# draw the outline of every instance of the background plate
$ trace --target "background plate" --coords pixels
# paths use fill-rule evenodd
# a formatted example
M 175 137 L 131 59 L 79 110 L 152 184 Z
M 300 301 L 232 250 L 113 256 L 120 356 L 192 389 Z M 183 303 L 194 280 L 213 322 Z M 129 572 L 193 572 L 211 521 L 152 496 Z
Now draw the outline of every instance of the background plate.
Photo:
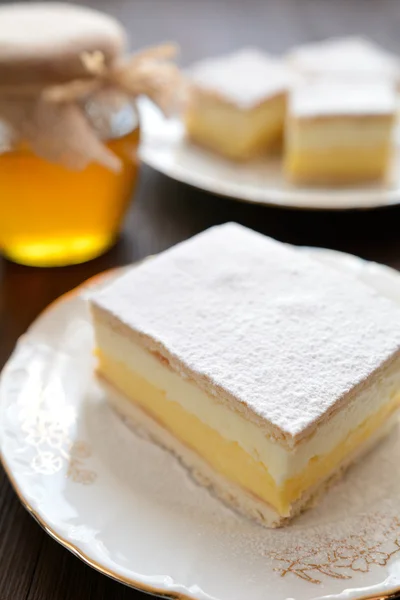
M 51 535 L 95 568 L 137 588 L 169 596 L 199 600 L 282 600 L 351 599 L 386 595 L 400 587 L 400 479 L 398 473 L 400 438 L 396 432 L 331 490 L 318 507 L 306 513 L 284 530 L 266 530 L 232 512 L 195 483 L 173 457 L 130 429 L 113 413 L 93 378 L 92 331 L 85 298 L 87 288 L 81 288 L 53 305 L 39 318 L 21 340 L 2 374 L 0 385 L 0 437 L 3 463 L 22 501 Z M 400 303 L 400 276 L 391 269 L 332 251 L 304 249 L 311 255 L 339 269 L 348 270 Z
M 139 105 L 142 125 L 142 136 L 140 154 L 142 161 L 159 171 L 172 178 L 213 193 L 252 203 L 304 209 L 342 210 L 349 209 L 365 209 L 398 204 L 400 200 L 400 151 L 397 146 L 388 184 L 371 184 L 349 188 L 318 188 L 296 187 L 287 182 L 283 176 L 281 159 L 258 159 L 242 164 L 229 161 L 193 145 L 185 139 L 183 123 L 177 118 L 166 120 L 150 101 L 142 98 Z

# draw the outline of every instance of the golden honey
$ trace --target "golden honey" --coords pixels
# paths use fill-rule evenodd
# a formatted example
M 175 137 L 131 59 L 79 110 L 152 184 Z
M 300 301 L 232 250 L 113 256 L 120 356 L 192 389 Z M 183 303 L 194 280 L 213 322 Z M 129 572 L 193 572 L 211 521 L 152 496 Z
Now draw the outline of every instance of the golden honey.
M 137 180 L 138 166 L 137 156 L 140 130 L 137 102 L 139 97 L 146 96 L 166 114 L 171 112 L 181 95 L 183 79 L 172 60 L 178 50 L 174 44 L 163 44 L 126 54 L 127 36 L 123 24 L 106 14 L 86 7 L 59 3 L 27 2 L 15 5 L 0 6 L 0 151 L 0 253 L 13 261 L 34 266 L 59 266 L 83 262 L 96 257 L 109 248 L 117 238 Z
M 137 151 L 139 139 L 139 127 L 106 144 L 122 160 L 122 169 L 117 173 L 101 165 L 91 164 L 82 171 L 69 170 L 64 166 L 45 161 L 28 150 L 16 150 L 0 155 L 0 251 L 13 261 L 28 265 L 43 266 L 58 266 L 83 262 L 99 255 L 112 245 L 118 235 L 122 221 L 132 196 L 136 181 L 138 168 Z

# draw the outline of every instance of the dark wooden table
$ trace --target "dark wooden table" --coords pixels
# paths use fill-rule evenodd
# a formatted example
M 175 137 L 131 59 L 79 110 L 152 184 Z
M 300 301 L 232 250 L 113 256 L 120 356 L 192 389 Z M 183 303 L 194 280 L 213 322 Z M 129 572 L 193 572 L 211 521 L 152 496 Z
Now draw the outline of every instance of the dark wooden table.
M 322 246 L 338 249 L 400 268 L 400 207 L 364 212 L 302 212 L 255 206 L 217 197 L 172 181 L 144 166 L 138 191 L 119 243 L 103 257 L 83 265 L 60 269 L 32 269 L 0 261 L 0 368 L 7 359 L 17 339 L 46 305 L 54 299 L 91 276 L 115 265 L 122 265 L 163 249 L 214 224 L 234 220 L 284 241 L 295 244 Z M 252 44 L 277 52 L 299 42 L 335 35 L 364 33 L 400 54 L 400 3 L 395 0 L 325 0 L 91 0 L 90 4 L 119 16 L 130 30 L 133 47 L 171 39 L 176 40 L 182 45 L 182 63 L 186 64 L 195 59 Z M 47 536 L 20 505 L 0 466 L 0 600 L 128 600 L 145 596 L 106 578 L 85 565 Z

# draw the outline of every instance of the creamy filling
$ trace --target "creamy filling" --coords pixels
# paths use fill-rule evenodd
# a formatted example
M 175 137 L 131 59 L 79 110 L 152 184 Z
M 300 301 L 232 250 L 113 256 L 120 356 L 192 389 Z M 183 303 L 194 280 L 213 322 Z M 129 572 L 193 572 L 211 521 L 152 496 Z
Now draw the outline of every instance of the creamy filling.
M 391 413 L 399 404 L 400 374 L 394 367 L 384 378 L 365 390 L 345 408 L 338 412 L 326 423 L 317 428 L 314 434 L 291 449 L 271 438 L 259 427 L 199 388 L 194 382 L 173 371 L 155 356 L 126 337 L 116 334 L 107 326 L 97 323 L 95 327 L 98 347 L 102 350 L 103 363 L 123 365 L 132 376 L 150 384 L 154 389 L 162 392 L 163 402 L 168 401 L 179 406 L 210 429 L 215 431 L 224 439 L 238 446 L 258 464 L 264 466 L 272 482 L 279 487 L 303 473 L 308 464 L 322 465 L 324 457 L 332 454 L 341 444 L 346 444 L 352 432 L 364 427 L 366 435 L 375 428 L 370 425 L 366 428 L 366 420 L 370 417 L 373 423 L 378 424 L 377 414 Z M 100 363 L 100 371 L 118 387 L 119 369 L 115 375 L 106 372 L 107 368 Z M 134 391 L 128 395 L 139 402 L 140 398 L 134 398 Z
M 350 460 L 367 446 L 371 440 L 377 439 L 386 430 L 386 426 L 399 403 L 399 397 L 395 398 L 354 430 L 331 452 L 311 459 L 302 472 L 278 486 L 271 476 L 266 465 L 249 454 L 236 442 L 229 441 L 217 431 L 204 423 L 173 400 L 166 400 L 165 392 L 128 369 L 123 362 L 118 362 L 99 351 L 99 374 L 112 386 L 112 390 L 122 392 L 122 397 L 127 398 L 128 408 L 122 408 L 123 414 L 129 415 L 129 400 L 132 407 L 138 405 L 156 422 L 169 432 L 182 444 L 193 451 L 211 466 L 213 470 L 271 506 L 282 516 L 290 516 L 294 503 L 302 498 L 303 494 L 309 492 L 336 471 L 339 466 Z M 119 394 L 111 394 L 110 401 L 120 398 Z
M 318 149 L 318 151 L 346 148 L 377 148 L 389 146 L 391 142 L 393 121 L 389 118 L 383 122 L 381 118 L 378 122 L 366 122 L 360 118 L 360 123 L 354 122 L 349 122 L 349 119 L 333 119 L 330 121 L 316 119 L 308 124 L 294 118 L 289 120 L 287 131 L 287 143 L 289 150 L 307 150 Z
M 213 98 L 209 99 L 203 96 L 200 100 L 191 106 L 186 115 L 186 125 L 189 136 L 196 142 L 213 149 L 222 154 L 239 160 L 272 149 L 281 141 L 284 123 L 286 102 L 283 96 L 272 98 L 249 110 L 243 110 Z

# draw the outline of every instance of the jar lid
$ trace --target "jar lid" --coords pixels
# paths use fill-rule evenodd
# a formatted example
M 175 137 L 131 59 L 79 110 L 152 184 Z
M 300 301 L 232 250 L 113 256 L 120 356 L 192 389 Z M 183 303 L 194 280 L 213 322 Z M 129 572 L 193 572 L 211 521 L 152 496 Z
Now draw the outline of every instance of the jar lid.
M 115 105 L 132 106 L 138 96 L 145 94 L 166 113 L 174 109 L 180 97 L 181 79 L 178 68 L 171 60 L 176 55 L 176 46 L 170 43 L 144 49 L 130 56 L 124 54 L 125 34 L 121 25 L 111 17 L 95 10 L 62 3 L 24 3 L 0 7 L 0 122 L 3 132 L 0 141 L 0 154 L 15 149 L 21 142 L 42 158 L 75 169 L 83 169 L 92 161 L 114 170 L 122 169 L 122 163 L 105 143 L 107 127 L 98 127 L 98 119 L 93 120 L 89 107 L 94 105 L 104 120 L 112 124 Z
M 0 7 L 0 80 L 3 85 L 13 85 L 38 83 L 42 85 L 60 83 L 87 76 L 87 70 L 82 60 L 82 54 L 100 52 L 105 65 L 110 65 L 124 50 L 126 39 L 123 28 L 114 18 L 99 11 L 80 6 L 61 3 L 42 3 L 19 3 Z

